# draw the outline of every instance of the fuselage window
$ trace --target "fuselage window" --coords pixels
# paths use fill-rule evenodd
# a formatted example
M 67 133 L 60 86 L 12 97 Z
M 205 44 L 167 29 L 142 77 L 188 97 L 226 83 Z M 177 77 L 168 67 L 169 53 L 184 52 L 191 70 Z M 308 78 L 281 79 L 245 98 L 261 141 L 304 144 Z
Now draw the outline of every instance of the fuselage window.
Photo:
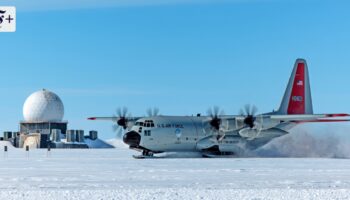
M 144 136 L 151 136 L 151 131 L 149 130 L 144 130 Z

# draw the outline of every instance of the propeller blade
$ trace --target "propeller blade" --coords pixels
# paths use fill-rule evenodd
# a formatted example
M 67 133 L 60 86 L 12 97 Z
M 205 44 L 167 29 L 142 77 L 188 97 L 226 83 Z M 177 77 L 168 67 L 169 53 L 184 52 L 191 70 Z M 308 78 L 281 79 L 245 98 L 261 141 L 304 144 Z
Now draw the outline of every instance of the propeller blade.
M 117 136 L 116 134 L 117 138 L 121 139 L 123 137 L 124 133 L 124 129 L 120 128 L 119 128 L 117 132 Z
M 129 112 L 128 114 L 128 109 L 129 108 L 125 107 L 120 108 L 120 107 L 116 109 L 116 112 L 117 116 L 114 116 L 117 118 L 115 122 L 116 122 L 117 125 L 115 126 L 122 127 L 123 129 L 127 129 L 129 127 L 128 124 L 128 118 L 131 118 L 131 114 Z M 116 131 L 117 131 L 114 127 L 113 129 Z
M 240 109 L 240 115 L 244 116 L 245 117 L 243 122 L 244 122 L 245 125 L 251 129 L 254 128 L 256 119 L 256 116 L 255 116 L 258 111 L 258 108 L 254 105 L 246 104 L 244 107 L 244 109 Z
M 223 111 L 224 110 L 221 110 L 218 106 L 214 106 L 214 107 L 208 109 L 207 113 L 210 118 L 211 118 L 209 122 L 209 123 L 214 130 L 215 131 L 219 131 L 221 122 L 221 120 L 219 116 L 222 115 Z
M 149 117 L 153 115 L 152 114 L 151 108 L 148 108 L 146 112 L 147 113 L 147 117 L 148 115 Z
M 239 111 L 239 115 L 244 116 L 245 114 L 243 109 L 241 108 Z
M 248 104 L 246 104 L 244 108 L 245 109 L 245 113 L 246 115 L 250 115 L 250 105 Z
M 117 131 L 120 127 L 117 125 L 115 124 L 112 126 L 113 132 L 117 132 Z
M 115 115 L 113 115 L 115 118 L 115 120 L 112 120 L 116 123 L 112 126 L 113 131 L 116 132 L 116 136 L 119 140 L 120 139 L 122 138 L 124 134 L 126 129 L 128 129 L 128 130 L 132 127 L 133 123 L 131 121 L 132 118 L 131 113 L 128 112 L 128 108 L 124 106 L 125 107 L 120 107 L 116 109 Z M 131 120 L 130 122 L 128 121 Z
M 121 108 L 117 108 L 116 112 L 118 117 L 122 116 L 122 113 Z
M 207 115 L 211 117 L 213 117 L 212 111 L 210 107 L 207 111 Z
M 126 117 L 128 111 L 127 107 L 123 107 L 122 116 L 120 117 Z
M 124 133 L 124 129 L 121 127 L 117 125 L 113 125 L 113 131 L 116 132 L 116 137 L 117 139 L 121 139 L 122 138 Z
M 251 108 L 251 115 L 255 115 L 256 114 L 258 110 L 256 106 L 254 104 Z
M 159 114 L 159 109 L 155 107 L 155 108 L 152 109 L 152 108 L 147 109 L 146 113 L 147 111 L 147 116 L 150 117 L 158 116 Z
M 159 108 L 154 108 L 154 116 L 158 116 L 159 114 Z
M 218 106 L 214 106 L 213 111 L 214 111 L 214 115 L 217 116 L 219 115 L 220 109 Z

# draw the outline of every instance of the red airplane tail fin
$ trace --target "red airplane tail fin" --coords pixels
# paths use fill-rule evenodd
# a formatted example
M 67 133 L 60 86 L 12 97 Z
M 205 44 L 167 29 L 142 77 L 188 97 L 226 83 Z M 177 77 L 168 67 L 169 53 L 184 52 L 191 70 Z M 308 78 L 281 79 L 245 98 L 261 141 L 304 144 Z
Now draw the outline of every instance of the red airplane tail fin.
M 311 95 L 310 84 L 308 70 L 306 62 L 304 59 L 297 59 L 295 63 L 294 68 L 287 87 L 279 109 L 277 112 L 279 114 L 313 114 L 312 100 Z

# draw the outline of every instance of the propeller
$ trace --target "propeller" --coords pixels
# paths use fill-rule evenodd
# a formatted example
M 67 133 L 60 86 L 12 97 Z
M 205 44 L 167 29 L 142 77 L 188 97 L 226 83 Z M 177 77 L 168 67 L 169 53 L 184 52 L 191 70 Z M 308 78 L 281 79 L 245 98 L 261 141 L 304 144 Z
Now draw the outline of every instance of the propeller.
M 209 123 L 212 127 L 214 130 L 219 131 L 221 122 L 221 118 L 220 120 L 219 115 L 223 115 L 224 114 L 223 110 L 219 110 L 221 109 L 217 106 L 212 107 L 214 108 L 209 108 L 207 112 L 208 115 L 211 119 Z
M 147 109 L 147 116 L 150 117 L 158 116 L 159 114 L 159 109 L 155 107 L 153 108 L 151 108 Z
M 131 118 L 131 114 L 128 111 L 127 107 L 123 107 L 121 108 L 117 108 L 116 111 L 116 115 L 114 115 L 116 118 L 115 122 L 117 123 L 113 125 L 113 131 L 117 132 L 117 136 L 118 138 L 122 138 L 124 131 L 125 130 L 129 128 L 130 126 L 128 119 L 129 118 Z
M 220 141 L 224 138 L 225 134 L 222 135 L 219 133 L 223 131 L 219 129 L 222 122 L 222 120 L 220 117 L 220 115 L 224 115 L 224 111 L 219 108 L 218 106 L 213 106 L 215 107 L 210 108 L 207 110 L 207 114 L 210 118 L 210 119 L 209 123 L 212 129 L 215 134 L 213 135 L 216 139 L 216 141 Z
M 263 116 L 261 115 L 256 116 L 256 114 L 258 110 L 256 106 L 254 105 L 246 104 L 243 109 L 240 110 L 240 115 L 244 116 L 245 117 L 243 121 L 245 125 L 239 132 L 239 133 L 241 136 L 249 138 L 249 140 L 252 140 L 258 137 L 260 134 L 263 128 Z
M 252 128 L 254 127 L 254 123 L 256 119 L 255 113 L 256 114 L 258 110 L 256 106 L 248 104 L 247 103 L 244 107 L 244 111 L 242 108 L 240 111 L 240 115 L 245 116 L 244 120 L 244 124 L 250 128 Z

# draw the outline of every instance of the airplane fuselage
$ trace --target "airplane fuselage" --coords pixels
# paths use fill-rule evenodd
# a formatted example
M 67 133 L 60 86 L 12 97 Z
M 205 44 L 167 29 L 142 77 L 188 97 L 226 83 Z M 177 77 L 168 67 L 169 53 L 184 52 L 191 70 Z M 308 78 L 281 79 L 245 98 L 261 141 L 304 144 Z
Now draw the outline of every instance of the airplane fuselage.
M 240 135 L 238 131 L 245 127 L 243 123 L 236 120 L 230 116 L 227 116 L 227 120 L 223 119 L 222 122 L 226 128 L 223 136 L 213 134 L 212 127 L 207 123 L 210 121 L 210 117 L 202 116 L 157 116 L 155 117 L 143 118 L 137 121 L 131 129 L 130 132 L 125 134 L 124 142 L 128 144 L 135 149 L 146 149 L 153 152 L 182 151 L 209 151 L 213 148 L 217 148 L 222 152 L 237 152 L 241 148 L 256 148 L 264 144 L 273 138 L 289 133 L 284 130 L 273 128 L 281 122 L 276 120 L 265 123 L 266 128 L 260 132 L 262 137 L 258 135 L 252 140 Z M 131 144 L 127 139 L 128 135 L 131 131 L 132 134 L 137 134 L 140 136 L 138 141 Z M 219 140 L 217 139 L 223 137 Z

